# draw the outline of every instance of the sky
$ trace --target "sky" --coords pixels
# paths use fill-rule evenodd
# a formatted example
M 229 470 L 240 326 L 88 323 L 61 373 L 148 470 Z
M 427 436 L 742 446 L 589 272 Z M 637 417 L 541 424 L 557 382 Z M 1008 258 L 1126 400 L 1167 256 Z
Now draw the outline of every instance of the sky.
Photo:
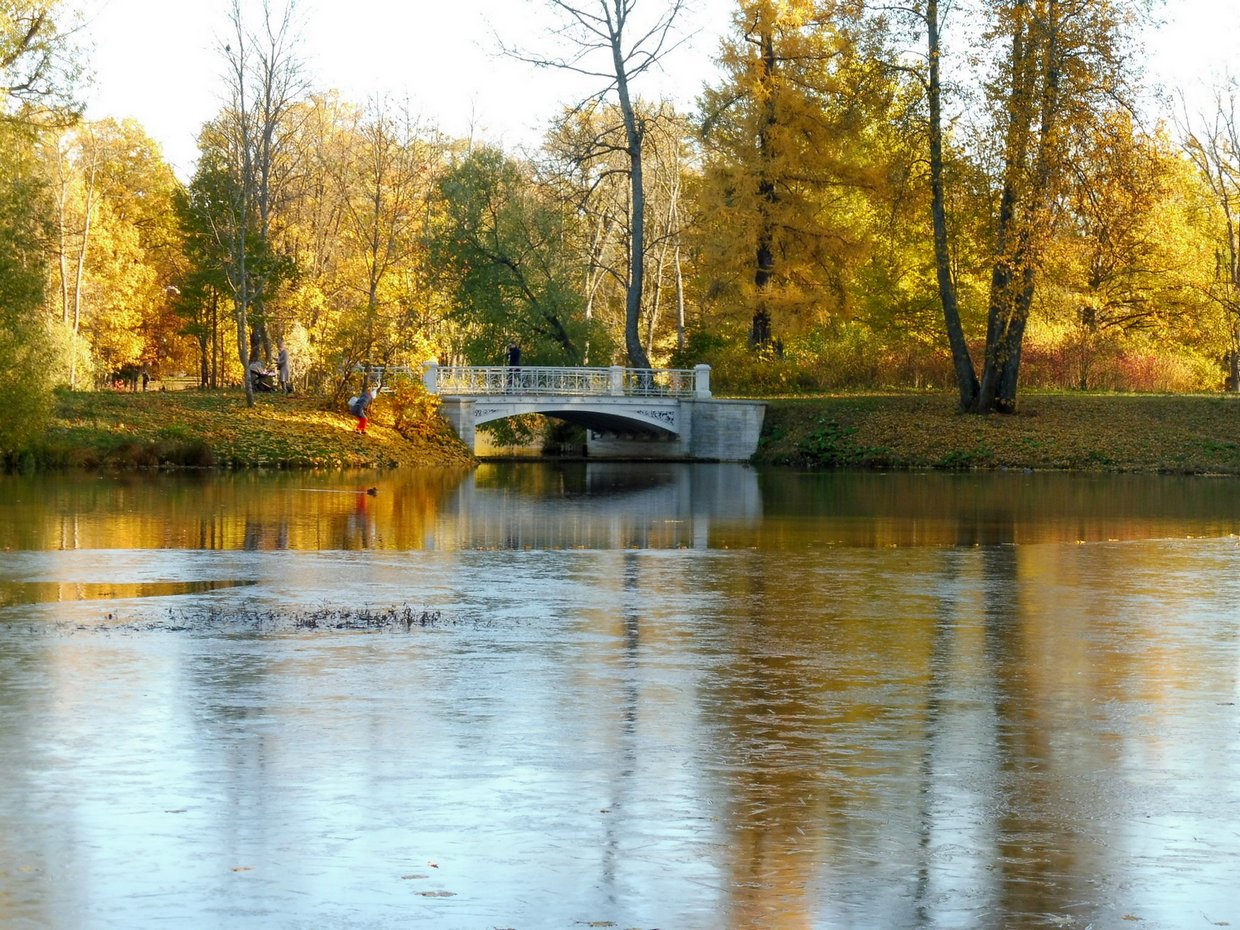
M 302 51 L 316 90 L 337 89 L 345 98 L 360 103 L 380 94 L 410 101 L 413 111 L 452 135 L 475 134 L 511 147 L 534 146 L 558 108 L 589 92 L 566 73 L 536 68 L 498 53 L 497 32 L 531 49 L 545 42 L 546 6 L 538 0 L 299 0 L 304 21 Z M 230 0 L 81 0 L 93 82 L 86 94 L 88 117 L 134 117 L 161 146 L 169 162 L 185 180 L 193 170 L 198 129 L 219 110 L 223 85 L 220 41 L 227 31 Z M 1233 0 L 1166 0 L 1159 15 L 1162 22 L 1148 37 L 1150 75 L 1173 90 L 1183 89 L 1191 99 L 1200 99 L 1240 46 L 1240 4 Z M 666 59 L 665 69 L 644 75 L 635 89 L 648 98 L 666 96 L 689 108 L 703 83 L 714 76 L 713 60 L 736 0 L 692 0 L 682 21 L 689 38 Z M 255 9 L 259 0 L 242 0 Z
M 453 136 L 474 133 L 510 146 L 534 145 L 560 104 L 574 102 L 582 95 L 570 74 L 532 66 L 500 54 L 496 31 L 533 49 L 542 39 L 542 4 L 525 0 L 300 0 L 304 19 L 302 51 L 317 90 L 336 89 L 347 99 L 361 103 L 378 94 L 409 100 L 413 110 Z M 220 40 L 227 31 L 230 0 L 87 0 L 85 37 L 95 47 L 89 55 L 96 78 L 87 95 L 89 118 L 133 116 L 164 147 L 164 154 L 184 178 L 192 169 L 199 127 L 219 110 L 223 85 Z M 735 0 L 690 0 L 695 5 L 682 20 L 692 34 L 668 59 L 668 70 L 645 75 L 637 89 L 643 96 L 667 95 L 688 106 L 713 69 L 711 62 Z M 245 0 L 257 10 L 259 0 Z

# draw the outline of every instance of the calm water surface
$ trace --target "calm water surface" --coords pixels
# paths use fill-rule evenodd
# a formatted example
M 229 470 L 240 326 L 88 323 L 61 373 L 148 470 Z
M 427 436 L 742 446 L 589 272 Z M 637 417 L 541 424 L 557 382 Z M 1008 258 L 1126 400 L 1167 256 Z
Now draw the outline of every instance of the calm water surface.
M 7 928 L 631 928 L 690 929 L 1240 927 L 1240 481 L 1203 479 L 1021 475 L 796 475 L 729 466 L 509 466 L 458 474 L 0 479 L 0 926 Z M 361 630 L 304 621 L 405 605 L 429 622 Z

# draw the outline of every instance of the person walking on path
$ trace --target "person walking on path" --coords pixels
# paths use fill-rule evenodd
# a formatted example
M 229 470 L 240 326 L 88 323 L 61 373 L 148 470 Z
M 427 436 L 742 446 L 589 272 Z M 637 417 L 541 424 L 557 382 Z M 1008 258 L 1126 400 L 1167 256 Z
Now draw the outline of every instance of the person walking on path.
M 367 434 L 368 418 L 368 412 L 374 398 L 377 389 L 367 386 L 358 397 L 353 399 L 350 406 L 350 412 L 359 419 L 355 431 L 363 435 Z

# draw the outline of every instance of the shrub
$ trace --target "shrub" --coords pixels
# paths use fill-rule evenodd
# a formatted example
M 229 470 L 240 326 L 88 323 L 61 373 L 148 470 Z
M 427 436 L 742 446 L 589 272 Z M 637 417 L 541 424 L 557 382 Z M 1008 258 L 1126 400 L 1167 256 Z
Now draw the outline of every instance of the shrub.
M 459 440 L 451 426 L 442 415 L 440 398 L 427 392 L 420 380 L 401 381 L 392 390 L 385 389 L 380 396 L 382 400 L 381 413 L 385 410 L 391 415 L 393 428 L 410 441 L 422 440 L 440 444 L 459 444 Z

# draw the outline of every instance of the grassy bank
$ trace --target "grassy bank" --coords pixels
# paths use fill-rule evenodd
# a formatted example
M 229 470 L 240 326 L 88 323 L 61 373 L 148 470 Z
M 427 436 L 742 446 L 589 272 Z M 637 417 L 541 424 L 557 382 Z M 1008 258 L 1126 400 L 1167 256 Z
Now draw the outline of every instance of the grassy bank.
M 772 400 L 769 404 L 756 463 L 811 468 L 892 468 L 988 469 L 1011 468 L 1112 471 L 1158 471 L 1178 473 L 1240 475 L 1240 396 L 1023 394 L 1018 415 L 982 417 L 957 413 L 954 397 L 945 395 L 860 395 Z
M 888 394 L 772 399 L 769 404 L 756 463 L 804 468 L 899 468 L 1136 471 L 1240 475 L 1240 396 L 1025 394 L 1019 415 L 980 417 L 958 413 L 949 395 Z M 319 398 L 261 395 L 249 410 L 240 391 L 134 393 L 65 393 L 58 396 L 54 422 L 44 438 L 17 463 L 37 467 L 251 467 L 382 468 L 400 466 L 467 467 L 473 459 L 426 399 L 381 395 L 367 437 L 354 434 L 355 419 L 342 410 L 327 410 Z
M 462 467 L 473 459 L 442 420 L 432 416 L 401 417 L 398 422 L 395 397 L 380 396 L 367 436 L 355 434 L 356 419 L 341 410 L 327 410 L 320 398 L 262 394 L 249 409 L 241 391 L 181 392 L 79 392 L 58 394 L 53 424 L 41 441 L 19 458 L 19 465 L 39 467 L 255 467 L 382 468 L 400 466 Z

